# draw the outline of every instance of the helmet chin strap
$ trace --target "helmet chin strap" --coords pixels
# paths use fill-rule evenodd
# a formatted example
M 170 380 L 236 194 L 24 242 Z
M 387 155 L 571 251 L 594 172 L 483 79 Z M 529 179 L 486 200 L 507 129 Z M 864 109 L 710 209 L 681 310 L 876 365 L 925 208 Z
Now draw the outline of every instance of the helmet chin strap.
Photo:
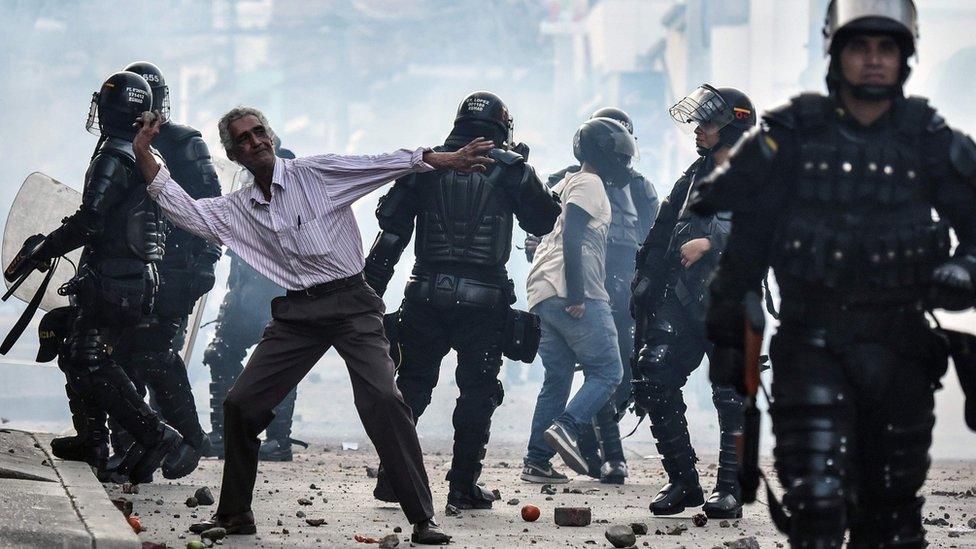
M 853 85 L 845 81 L 845 85 L 849 87 L 853 96 L 858 100 L 870 102 L 881 102 L 897 98 L 903 96 L 903 91 L 900 85 L 879 86 L 873 85 Z

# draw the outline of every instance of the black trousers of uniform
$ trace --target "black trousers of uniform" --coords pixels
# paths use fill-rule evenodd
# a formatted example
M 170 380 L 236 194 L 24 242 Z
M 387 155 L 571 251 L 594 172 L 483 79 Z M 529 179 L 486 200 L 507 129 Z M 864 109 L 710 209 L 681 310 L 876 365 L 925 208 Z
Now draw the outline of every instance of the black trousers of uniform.
M 440 307 L 428 303 L 406 299 L 400 308 L 399 331 L 401 362 L 397 371 L 397 383 L 415 417 L 419 419 L 431 401 L 431 394 L 438 381 L 441 361 L 452 348 L 458 352 L 456 381 L 460 394 L 452 417 L 455 431 L 452 464 L 447 480 L 464 483 L 475 482 L 480 474 L 490 432 L 491 416 L 503 400 L 504 392 L 498 377 L 502 361 L 502 339 L 507 306 L 485 307 L 460 306 Z
M 792 318 L 788 303 L 784 302 L 783 323 L 771 343 L 774 405 L 771 410 L 776 441 L 775 466 L 785 490 L 784 503 L 792 515 L 790 538 L 793 546 L 841 546 L 846 528 L 850 530 L 852 547 L 924 547 L 921 511 L 923 499 L 917 495 L 924 482 L 930 462 L 928 454 L 934 422 L 934 391 L 946 367 L 946 350 L 928 328 L 920 312 L 878 311 L 869 315 L 841 314 L 823 323 L 814 315 L 799 310 Z
M 394 380 L 394 368 L 382 323 L 384 303 L 367 285 L 360 275 L 332 283 L 328 292 L 316 297 L 290 294 L 272 301 L 272 319 L 248 362 L 224 402 L 225 423 L 224 430 L 226 456 L 217 516 L 239 514 L 250 510 L 255 482 L 260 444 L 258 436 L 271 422 L 274 409 L 301 380 L 330 347 L 334 347 L 346 363 L 351 379 L 355 405 L 366 430 L 388 472 L 388 478 L 406 516 L 411 523 L 421 522 L 433 516 L 434 512 L 421 449 L 410 410 L 403 400 Z

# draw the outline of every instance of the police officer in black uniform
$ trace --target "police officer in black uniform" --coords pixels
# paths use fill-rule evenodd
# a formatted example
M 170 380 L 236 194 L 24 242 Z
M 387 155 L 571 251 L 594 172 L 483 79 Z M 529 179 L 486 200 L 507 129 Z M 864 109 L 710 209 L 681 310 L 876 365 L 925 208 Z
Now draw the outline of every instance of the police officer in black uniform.
M 710 376 L 723 384 L 741 381 L 745 294 L 757 291 L 768 266 L 773 268 L 781 292 L 780 326 L 771 343 L 774 451 L 787 517 L 773 513 L 794 547 L 840 547 L 849 529 L 851 548 L 924 548 L 921 488 L 926 479 L 933 424 L 934 391 L 947 367 L 945 344 L 930 328 L 923 314 L 927 308 L 963 309 L 973 305 L 976 270 L 976 143 L 948 125 L 924 99 L 902 95 L 917 37 L 917 12 L 912 0 L 871 1 L 836 0 L 829 5 L 825 28 L 830 65 L 827 79 L 830 95 L 804 94 L 765 115 L 762 128 L 748 135 L 731 158 L 729 167 L 704 186 L 693 208 L 707 215 L 720 210 L 733 211 L 734 222 L 729 244 L 712 285 L 707 329 L 716 348 Z M 950 256 L 949 227 L 953 228 L 960 244 Z
M 624 370 L 623 379 L 605 408 L 594 418 L 593 429 L 584 430 L 578 441 L 580 449 L 589 466 L 589 474 L 605 483 L 622 484 L 627 475 L 627 467 L 618 424 L 632 396 L 630 358 L 634 345 L 634 321 L 629 309 L 631 294 L 630 284 L 635 270 L 635 257 L 641 242 L 652 226 L 660 208 L 657 192 L 649 181 L 632 167 L 628 167 L 630 178 L 617 182 L 604 179 L 612 217 L 606 252 L 606 288 L 608 292 Z M 626 112 L 612 107 L 605 107 L 594 112 L 590 118 L 608 118 L 618 121 L 633 135 L 634 129 L 632 120 Z M 581 167 L 577 164 L 553 173 L 546 182 L 550 188 L 562 181 L 566 174 L 577 172 Z M 539 239 L 530 235 L 526 239 L 526 253 L 530 262 Z
M 461 173 L 454 171 L 435 171 L 401 178 L 381 201 L 376 213 L 381 230 L 366 261 L 365 273 L 368 283 L 382 296 L 399 258 L 410 239 L 416 222 L 415 264 L 396 323 L 400 355 L 397 384 L 416 419 L 424 413 L 438 379 L 441 361 L 452 347 L 458 351 L 456 378 L 460 393 L 454 413 L 455 437 L 452 466 L 446 478 L 451 482 L 447 503 L 461 509 L 488 509 L 495 497 L 477 484 L 490 432 L 490 419 L 495 408 L 502 403 L 503 387 L 497 378 L 506 341 L 506 322 L 515 299 L 513 283 L 508 279 L 506 268 L 512 246 L 513 216 L 525 231 L 541 236 L 551 231 L 560 210 L 557 200 L 547 191 L 523 156 L 512 149 L 512 119 L 505 104 L 494 93 L 474 92 L 461 102 L 450 134 L 439 150 L 454 151 L 479 135 L 492 139 L 496 147 L 488 155 L 497 162 L 486 173 Z M 381 478 L 375 495 L 388 500 L 390 495 Z
M 220 255 L 220 248 L 167 223 L 165 234 L 165 254 L 158 266 L 159 288 L 151 315 L 145 317 L 131 335 L 120 342 L 116 350 L 115 359 L 136 383 L 151 390 L 153 404 L 167 422 L 179 431 L 185 440 L 178 457 L 164 464 L 164 475 L 168 478 L 179 478 L 194 471 L 201 456 L 209 454 L 209 440 L 200 425 L 185 365 L 178 353 L 182 350 L 189 315 L 198 299 L 210 290 L 214 283 L 214 265 Z M 150 85 L 153 95 L 153 111 L 159 111 L 166 119 L 154 144 L 174 178 L 189 195 L 195 198 L 220 196 L 220 185 L 207 147 L 198 130 L 169 121 L 169 90 L 161 71 L 154 64 L 142 61 L 129 64 L 123 70 L 141 75 Z M 118 452 L 128 446 L 124 441 L 130 440 L 113 421 L 109 424 L 112 428 L 112 447 Z
M 210 390 L 211 420 L 211 455 L 222 459 L 224 455 L 223 434 L 223 404 L 228 392 L 243 369 L 243 360 L 248 349 L 259 341 L 266 325 L 271 319 L 270 303 L 273 298 L 284 295 L 284 289 L 260 274 L 228 249 L 227 255 L 231 262 L 225 295 L 218 314 L 213 338 L 204 354 L 203 363 L 210 368 L 211 376 Z M 264 461 L 291 461 L 293 457 L 291 445 L 296 441 L 291 438 L 292 421 L 297 393 L 297 388 L 290 392 L 274 410 L 274 418 L 266 430 L 266 437 L 261 446 L 259 458 Z M 295 159 L 294 152 L 280 146 L 280 140 L 275 136 L 275 153 L 278 158 Z
M 724 249 L 731 222 L 724 214 L 697 215 L 687 208 L 687 198 L 712 170 L 724 160 L 742 135 L 756 124 L 756 116 L 752 103 L 745 94 L 733 88 L 716 88 L 705 84 L 671 108 L 670 113 L 677 122 L 694 126 L 699 157 L 675 184 L 637 256 L 637 273 L 633 282 L 635 313 L 641 316 L 644 339 L 634 374 L 634 392 L 637 405 L 648 413 L 652 431 L 669 480 L 649 506 L 655 515 L 674 515 L 689 507 L 705 504 L 703 509 L 710 518 L 736 518 L 742 516 L 735 438 L 743 430 L 743 402 L 731 386 L 713 385 L 713 401 L 719 415 L 720 443 L 718 478 L 712 494 L 706 503 L 695 466 L 697 458 L 689 436 L 682 390 L 689 376 L 711 350 L 704 326 L 708 279 Z
M 163 223 L 157 205 L 146 196 L 146 184 L 135 164 L 131 141 L 137 132 L 132 125 L 140 114 L 152 108 L 152 92 L 144 77 L 130 72 L 118 72 L 108 78 L 93 98 L 87 129 L 93 130 L 96 116 L 101 137 L 86 174 L 80 209 L 48 236 L 30 259 L 39 265 L 84 245 L 77 275 L 58 291 L 75 301 L 79 309 L 59 355 L 59 365 L 66 375 L 69 403 L 80 433 L 85 461 L 102 470 L 108 453 L 105 425 L 106 413 L 136 439 L 127 451 L 117 472 L 135 482 L 146 482 L 168 454 L 176 457 L 183 438 L 145 403 L 128 376 L 116 360 L 115 351 L 136 332 L 136 328 L 150 312 L 158 284 L 156 268 L 163 255 Z

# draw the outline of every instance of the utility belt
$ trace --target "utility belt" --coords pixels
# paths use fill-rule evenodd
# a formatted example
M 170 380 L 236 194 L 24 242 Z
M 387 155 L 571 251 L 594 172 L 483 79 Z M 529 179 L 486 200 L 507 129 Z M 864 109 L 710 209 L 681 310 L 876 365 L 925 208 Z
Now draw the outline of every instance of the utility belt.
M 145 315 L 150 314 L 158 286 L 158 276 L 155 263 L 145 263 L 137 259 L 109 258 L 81 266 L 77 275 L 59 288 L 58 293 L 64 296 L 74 295 L 81 309 L 89 311 L 101 321 L 110 324 L 135 324 Z
M 526 362 L 532 362 L 536 355 L 541 337 L 541 321 L 537 315 L 510 307 L 516 300 L 513 281 L 509 279 L 501 286 L 455 275 L 438 273 L 434 274 L 414 273 L 407 283 L 404 294 L 407 301 L 427 304 L 435 308 L 444 310 L 456 308 L 487 311 L 504 311 L 505 315 L 502 346 L 503 354 L 510 359 Z

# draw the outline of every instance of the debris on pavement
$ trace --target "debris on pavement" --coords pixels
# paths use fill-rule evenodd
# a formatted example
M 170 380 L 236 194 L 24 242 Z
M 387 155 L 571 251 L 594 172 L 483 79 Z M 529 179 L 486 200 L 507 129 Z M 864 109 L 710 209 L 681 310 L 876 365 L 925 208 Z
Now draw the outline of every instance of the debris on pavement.
M 565 526 L 580 527 L 589 525 L 593 519 L 590 507 L 556 507 L 554 510 L 554 521 L 557 526 Z
M 697 513 L 692 518 L 692 523 L 697 527 L 702 527 L 706 525 L 708 521 L 707 516 L 703 513 Z
M 636 542 L 636 536 L 632 528 L 628 525 L 612 525 L 605 532 L 605 537 L 614 547 L 622 549 L 633 546 Z
M 533 522 L 537 520 L 541 515 L 541 511 L 537 506 L 531 505 L 524 505 L 521 510 L 521 516 L 524 521 L 529 522 Z
M 200 505 L 212 505 L 215 503 L 215 499 L 209 487 L 205 486 L 200 488 L 195 491 L 194 496 L 199 504 Z

